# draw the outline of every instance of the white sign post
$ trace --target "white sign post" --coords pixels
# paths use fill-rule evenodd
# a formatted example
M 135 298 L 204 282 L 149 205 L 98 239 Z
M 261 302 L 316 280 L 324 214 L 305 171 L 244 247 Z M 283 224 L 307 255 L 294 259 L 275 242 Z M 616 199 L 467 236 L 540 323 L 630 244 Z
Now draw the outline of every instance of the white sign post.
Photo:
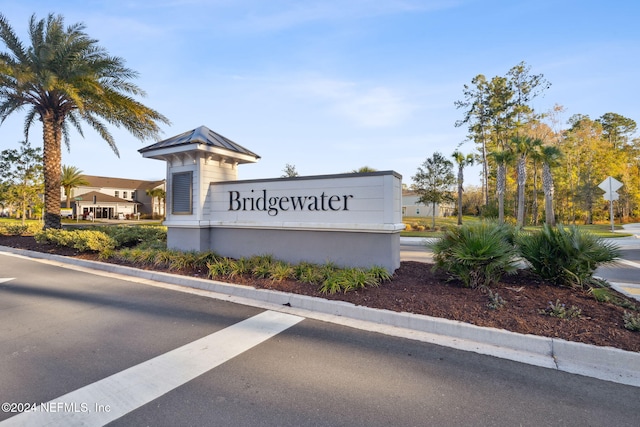
M 623 184 L 614 178 L 609 175 L 598 187 L 605 191 L 605 194 L 603 195 L 604 199 L 610 201 L 610 211 L 611 231 L 614 231 L 613 201 L 618 200 L 619 196 L 617 190 L 621 188 Z

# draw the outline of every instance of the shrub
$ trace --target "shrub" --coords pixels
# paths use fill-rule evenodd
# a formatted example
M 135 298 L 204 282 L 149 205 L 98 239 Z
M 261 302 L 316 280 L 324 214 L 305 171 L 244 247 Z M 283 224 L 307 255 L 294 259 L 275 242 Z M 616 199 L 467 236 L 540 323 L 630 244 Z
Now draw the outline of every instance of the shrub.
M 103 252 L 108 250 L 111 251 L 115 248 L 116 242 L 104 233 L 99 231 L 89 230 L 78 230 L 72 233 L 75 233 L 73 247 L 81 251 L 92 251 Z
M 326 293 L 333 294 L 338 292 L 342 290 L 346 284 L 345 279 L 342 275 L 335 274 L 326 278 L 322 283 L 319 289 L 320 293 Z
M 0 225 L 0 234 L 4 235 L 13 236 L 17 236 L 22 235 L 27 233 L 29 227 L 25 224 L 8 224 L 4 225 Z
M 255 277 L 262 278 L 270 278 L 271 270 L 273 262 L 273 257 L 268 255 L 264 255 L 260 256 L 254 256 L 249 259 L 252 265 L 252 273 Z
M 475 224 L 447 228 L 442 238 L 431 244 L 434 252 L 435 269 L 441 269 L 462 281 L 466 287 L 476 288 L 480 286 L 488 286 L 498 282 L 504 274 L 515 272 L 517 268 L 517 252 L 515 247 L 511 242 L 513 238 L 513 228 L 490 222 L 484 222 Z
M 379 286 L 380 281 L 377 278 L 370 270 L 364 270 L 360 268 L 350 268 L 343 271 L 346 275 L 348 280 L 348 288 L 345 288 L 345 292 L 349 290 L 358 289 L 362 289 L 368 286 L 372 286 L 375 287 Z
M 373 267 L 369 269 L 370 274 L 372 274 L 378 282 L 382 282 L 386 281 L 391 280 L 392 276 L 384 267 L 378 266 L 373 266 Z
M 323 278 L 321 271 L 319 266 L 307 262 L 303 262 L 293 267 L 294 271 L 294 275 L 295 279 L 303 283 L 318 284 L 322 282 Z
M 318 273 L 320 277 L 320 282 L 323 282 L 329 278 L 334 275 L 334 273 L 340 269 L 337 265 L 331 262 L 327 262 L 327 263 L 320 265 L 319 270 L 318 268 Z
M 487 307 L 493 310 L 497 310 L 500 309 L 506 305 L 506 301 L 498 294 L 498 292 L 493 293 L 490 289 L 488 293 L 489 302 L 487 303 Z
M 327 267 L 327 265 L 320 267 L 320 274 L 325 276 L 320 286 L 319 292 L 332 294 L 339 291 L 346 292 L 353 290 L 362 289 L 369 286 L 373 286 L 377 287 L 382 281 L 387 279 L 381 279 L 384 275 L 379 271 L 380 267 L 375 267 L 367 270 L 360 268 L 337 268 L 334 266 Z M 388 277 L 388 273 L 383 269 Z
M 160 268 L 164 268 L 168 267 L 171 261 L 172 257 L 172 251 L 167 249 L 163 250 L 154 251 L 154 258 L 150 259 L 150 263 L 153 267 Z
M 577 307 L 573 305 L 570 307 L 566 307 L 566 305 L 560 302 L 559 298 L 555 303 L 549 301 L 547 308 L 539 310 L 539 313 L 562 319 L 570 319 L 580 317 L 582 311 Z
M 205 252 L 194 252 L 194 256 L 191 267 L 196 268 L 206 268 L 209 263 L 217 260 L 221 257 L 213 251 L 207 251 Z
M 135 246 L 143 242 L 147 243 L 156 242 L 166 242 L 167 232 L 166 227 L 152 226 L 128 226 L 118 226 L 100 227 L 98 229 L 108 235 L 116 241 L 118 247 L 130 247 Z
M 632 313 L 625 311 L 623 317 L 624 327 L 629 330 L 634 331 L 640 331 L 640 315 L 635 315 Z
M 545 223 L 540 232 L 521 234 L 517 239 L 521 255 L 528 263 L 536 274 L 560 286 L 579 287 L 585 288 L 594 285 L 598 286 L 593 277 L 594 272 L 599 266 L 611 263 L 620 256 L 620 250 L 616 245 L 608 243 L 599 237 L 573 226 L 566 228 L 560 225 L 554 228 Z
M 251 263 L 249 259 L 243 257 L 243 258 L 238 259 L 233 262 L 230 267 L 231 271 L 229 274 L 231 277 L 244 275 L 250 273 L 252 268 Z
M 171 255 L 168 261 L 168 269 L 171 271 L 177 271 L 189 269 L 195 266 L 198 255 L 198 253 L 194 251 L 190 251 L 182 252 L 176 251 L 171 253 Z
M 25 224 L 13 222 L 7 222 L 5 223 L 0 223 L 0 235 L 16 236 L 25 235 L 33 235 L 37 233 L 42 230 L 42 224 L 37 222 L 29 222 Z
M 115 258 L 122 260 L 131 262 L 136 263 L 149 264 L 148 258 L 151 250 L 147 249 L 135 248 L 127 248 L 119 251 L 115 254 Z
M 292 278 L 294 277 L 294 270 L 292 266 L 285 262 L 279 261 L 272 264 L 269 273 L 269 279 L 276 281 L 280 281 Z
M 97 227 L 90 229 L 74 229 L 70 230 L 58 229 L 48 229 L 39 231 L 33 235 L 38 243 L 50 243 L 62 246 L 72 247 L 82 252 L 91 251 L 99 252 L 102 258 L 113 256 L 115 248 L 122 247 L 131 247 L 139 245 L 153 249 L 166 247 L 166 228 L 162 227 L 140 226 L 131 227 L 127 226 L 120 226 L 116 227 Z M 159 251 L 151 250 L 152 254 L 156 257 L 169 256 L 169 254 L 158 255 Z M 165 266 L 171 263 L 171 259 L 166 259 L 159 263 Z M 117 256 L 122 257 L 132 256 L 133 255 L 126 254 Z
M 233 271 L 232 265 L 232 261 L 227 258 L 221 258 L 213 262 L 207 263 L 208 273 L 208 278 L 215 278 L 221 276 L 226 276 L 230 275 Z
M 601 302 L 610 303 L 621 307 L 630 309 L 638 312 L 638 307 L 629 299 L 620 297 L 617 293 L 611 291 L 610 287 L 591 287 L 587 292 L 594 297 L 597 301 Z
M 52 243 L 61 246 L 65 246 L 74 248 L 82 252 L 91 251 L 99 252 L 104 255 L 110 255 L 116 246 L 116 242 L 102 231 L 92 230 L 75 230 L 47 229 L 39 232 L 34 235 L 35 240 L 40 243 Z

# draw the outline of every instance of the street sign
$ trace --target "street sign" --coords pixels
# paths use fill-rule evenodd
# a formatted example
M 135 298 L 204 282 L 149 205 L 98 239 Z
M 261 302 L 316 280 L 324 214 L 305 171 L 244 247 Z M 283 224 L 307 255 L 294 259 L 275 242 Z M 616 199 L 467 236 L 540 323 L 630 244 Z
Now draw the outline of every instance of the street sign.
M 616 191 L 622 187 L 623 185 L 621 182 L 610 176 L 609 175 L 598 187 L 600 188 L 607 193 L 611 193 Z
M 612 233 L 614 230 L 614 222 L 613 205 L 613 201 L 618 200 L 619 196 L 617 192 L 623 185 L 621 182 L 610 176 L 609 175 L 598 187 L 605 191 L 605 194 L 603 195 L 604 199 L 609 201 L 611 229 Z

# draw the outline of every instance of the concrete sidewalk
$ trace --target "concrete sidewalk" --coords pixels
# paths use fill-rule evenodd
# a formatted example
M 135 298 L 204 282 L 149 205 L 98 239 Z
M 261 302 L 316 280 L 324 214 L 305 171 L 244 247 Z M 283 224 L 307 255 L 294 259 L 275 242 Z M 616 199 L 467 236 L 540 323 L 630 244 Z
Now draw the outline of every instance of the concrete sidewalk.
M 230 302 L 279 311 L 351 327 L 434 344 L 496 357 L 633 386 L 640 387 L 640 353 L 625 351 L 609 347 L 600 347 L 551 338 L 520 334 L 493 328 L 485 328 L 461 322 L 427 316 L 395 312 L 353 305 L 349 303 L 261 289 L 215 281 L 131 268 L 118 265 L 66 257 L 5 247 L 0 247 L 0 255 L 11 256 L 24 256 L 59 266 L 175 290 L 193 293 Z

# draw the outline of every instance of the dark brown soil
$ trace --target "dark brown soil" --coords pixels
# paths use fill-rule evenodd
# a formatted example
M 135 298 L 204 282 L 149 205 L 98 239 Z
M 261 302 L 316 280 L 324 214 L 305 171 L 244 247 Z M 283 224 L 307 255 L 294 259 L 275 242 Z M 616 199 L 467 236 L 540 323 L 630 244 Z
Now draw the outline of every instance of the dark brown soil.
M 490 290 L 504 299 L 505 305 L 499 309 L 490 309 L 488 292 L 476 289 L 463 288 L 459 282 L 447 280 L 445 274 L 432 272 L 432 264 L 416 262 L 402 262 L 391 281 L 385 282 L 380 287 L 329 295 L 319 293 L 314 286 L 293 281 L 274 281 L 235 276 L 230 282 L 245 285 L 349 302 L 359 305 L 401 312 L 407 312 L 461 321 L 484 327 L 492 327 L 520 333 L 552 337 L 601 346 L 609 346 L 640 353 L 640 332 L 634 332 L 623 328 L 623 316 L 625 308 L 609 303 L 598 302 L 586 292 L 553 286 L 539 279 L 525 269 L 506 277 Z M 39 244 L 31 237 L 0 236 L 0 245 L 68 256 L 75 256 L 87 259 L 97 259 L 96 254 L 79 254 L 73 249 Z M 574 306 L 581 310 L 580 317 L 571 319 L 562 319 L 539 313 L 557 300 L 569 307 Z M 206 271 L 174 271 L 173 273 L 201 277 L 206 277 Z M 639 302 L 616 293 L 619 298 L 639 306 Z

